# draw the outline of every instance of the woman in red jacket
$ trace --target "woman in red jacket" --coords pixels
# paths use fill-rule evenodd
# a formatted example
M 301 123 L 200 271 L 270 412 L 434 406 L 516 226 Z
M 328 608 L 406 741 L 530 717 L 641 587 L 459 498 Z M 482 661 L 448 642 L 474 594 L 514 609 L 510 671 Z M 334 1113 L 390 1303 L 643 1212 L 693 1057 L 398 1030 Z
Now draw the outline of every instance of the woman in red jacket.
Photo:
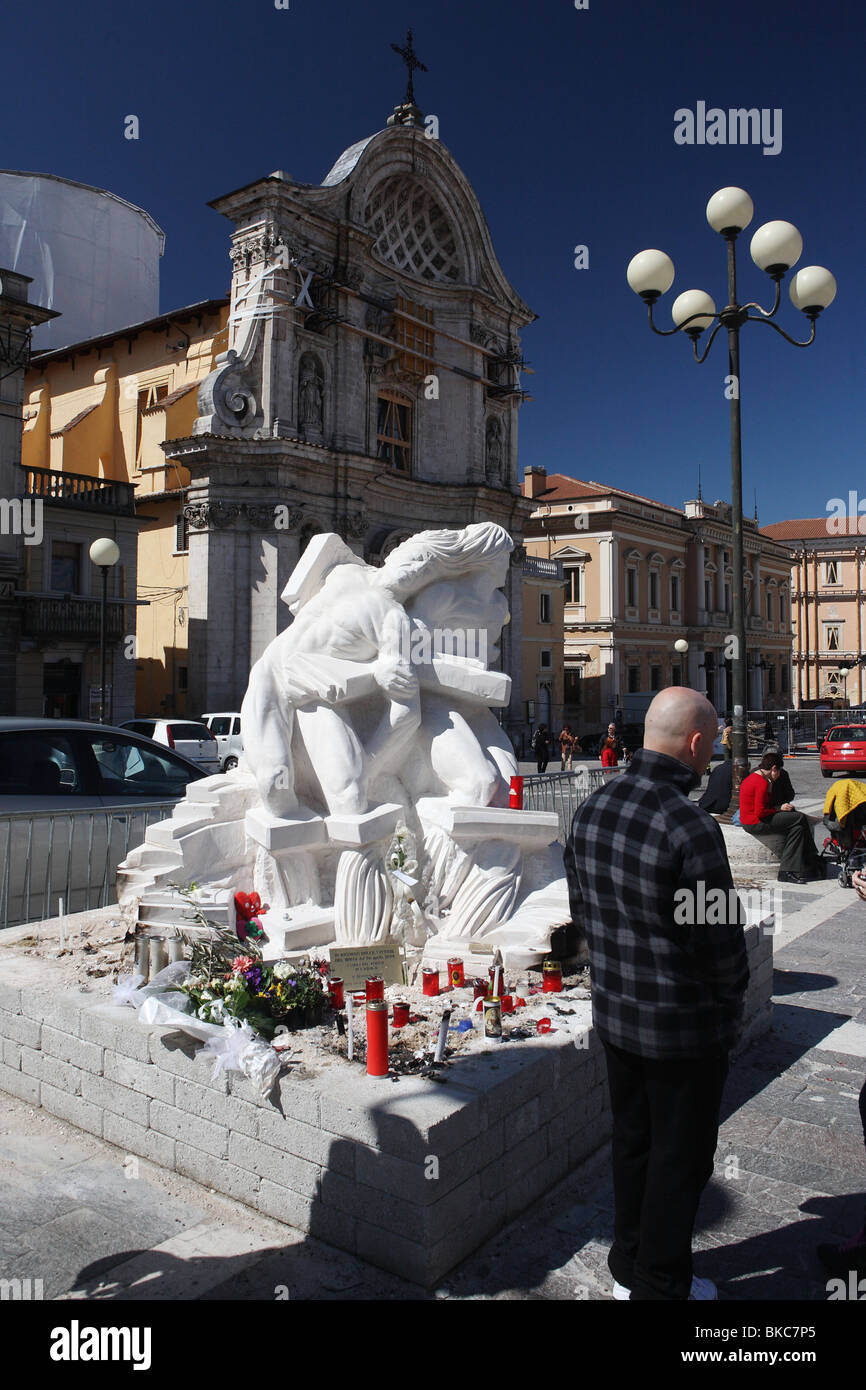
M 601 763 L 603 768 L 613 768 L 618 766 L 618 758 L 616 750 L 616 742 L 614 738 L 607 738 L 605 741 L 601 750 Z
M 811 823 L 804 813 L 795 810 L 791 803 L 785 802 L 778 810 L 771 805 L 772 787 L 779 778 L 783 767 L 783 756 L 777 753 L 765 753 L 757 770 L 742 781 L 740 788 L 740 822 L 744 829 L 758 837 L 768 834 L 783 834 L 785 838 L 778 881 L 802 883 L 825 877 L 825 866 L 814 843 Z

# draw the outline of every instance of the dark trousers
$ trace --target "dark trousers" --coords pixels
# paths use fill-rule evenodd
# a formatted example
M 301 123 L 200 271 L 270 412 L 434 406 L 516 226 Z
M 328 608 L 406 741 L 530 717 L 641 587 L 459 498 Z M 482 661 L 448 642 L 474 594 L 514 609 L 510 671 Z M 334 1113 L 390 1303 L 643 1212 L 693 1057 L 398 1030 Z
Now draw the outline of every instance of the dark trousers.
M 604 1042 L 613 1119 L 613 1177 L 615 1208 L 615 1239 L 607 1261 L 615 1280 L 632 1290 L 631 1300 L 687 1300 L 692 1280 L 691 1242 L 700 1196 L 712 1174 L 717 1141 L 721 1096 L 728 1068 L 728 1054 L 716 1054 L 694 1059 L 660 1061 L 643 1058 Z
M 814 873 L 820 861 L 820 856 L 814 842 L 811 821 L 800 811 L 777 811 L 769 818 L 762 821 L 759 826 L 747 826 L 743 827 L 759 838 L 764 834 L 784 834 L 785 840 L 780 865 L 782 871 L 803 875 Z
M 539 774 L 543 774 L 546 770 L 549 762 L 549 757 L 537 758 L 537 770 Z

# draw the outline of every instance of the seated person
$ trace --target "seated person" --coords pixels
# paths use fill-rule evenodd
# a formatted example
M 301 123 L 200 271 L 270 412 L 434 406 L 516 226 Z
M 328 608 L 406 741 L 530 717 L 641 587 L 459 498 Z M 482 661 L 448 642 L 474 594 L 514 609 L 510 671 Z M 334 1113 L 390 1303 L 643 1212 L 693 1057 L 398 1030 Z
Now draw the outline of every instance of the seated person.
M 778 781 L 783 770 L 783 756 L 779 753 L 764 753 L 757 770 L 744 779 L 740 787 L 740 819 L 742 827 L 757 837 L 768 834 L 780 834 L 785 836 L 778 881 L 802 883 L 825 877 L 825 866 L 814 843 L 811 822 L 803 813 L 796 811 L 790 802 L 784 802 L 778 809 L 774 807 L 771 798 L 771 788 Z

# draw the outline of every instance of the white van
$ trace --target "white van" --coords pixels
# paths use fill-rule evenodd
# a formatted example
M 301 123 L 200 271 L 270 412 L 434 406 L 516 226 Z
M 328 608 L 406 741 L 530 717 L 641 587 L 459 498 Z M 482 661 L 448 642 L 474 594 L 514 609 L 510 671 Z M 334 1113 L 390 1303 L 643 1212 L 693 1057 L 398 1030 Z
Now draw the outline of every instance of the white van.
M 221 771 L 226 772 L 237 766 L 239 758 L 243 751 L 243 744 L 241 734 L 241 717 L 239 712 L 218 712 L 201 715 L 201 722 L 206 725 L 217 741 Z

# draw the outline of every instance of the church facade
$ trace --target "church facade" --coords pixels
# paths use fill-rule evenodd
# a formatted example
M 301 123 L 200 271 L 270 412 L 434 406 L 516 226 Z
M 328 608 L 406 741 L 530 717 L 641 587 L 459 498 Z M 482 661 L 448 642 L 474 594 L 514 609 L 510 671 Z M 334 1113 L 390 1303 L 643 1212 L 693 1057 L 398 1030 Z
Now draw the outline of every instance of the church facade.
M 516 548 L 507 590 L 512 621 L 504 631 L 500 661 L 513 678 L 512 700 L 503 722 L 514 729 L 523 721 L 520 663 L 522 537 L 531 504 L 520 495 L 517 461 L 522 329 L 535 317 L 501 271 L 478 199 L 452 156 L 428 129 L 409 92 L 384 129 L 344 151 L 321 185 L 299 184 L 280 171 L 234 191 L 211 204 L 234 224 L 230 251 L 233 269 L 228 346 L 198 390 L 198 414 L 189 436 L 164 442 L 166 457 L 189 471 L 184 513 L 189 547 L 189 711 L 238 709 L 251 665 L 290 617 L 279 596 L 310 537 L 334 531 L 370 563 L 378 563 L 405 537 L 419 530 L 494 521 L 512 533 Z

